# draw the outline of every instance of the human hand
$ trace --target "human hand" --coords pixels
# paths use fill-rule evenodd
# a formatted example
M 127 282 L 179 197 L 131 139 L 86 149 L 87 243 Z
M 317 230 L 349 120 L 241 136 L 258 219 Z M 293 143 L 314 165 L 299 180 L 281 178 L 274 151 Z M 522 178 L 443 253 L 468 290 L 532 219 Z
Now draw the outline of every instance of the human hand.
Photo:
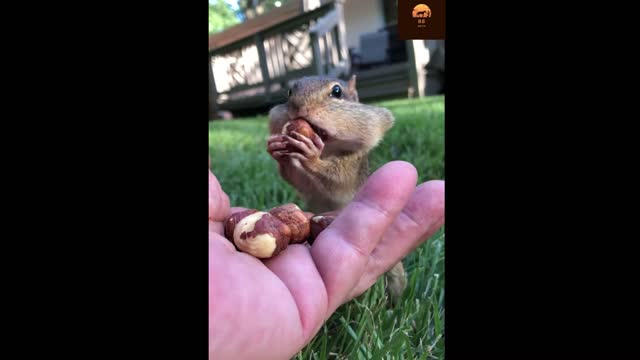
M 323 323 L 340 305 L 361 294 L 374 284 L 380 276 L 444 225 L 444 181 L 429 181 L 416 187 L 417 174 L 413 165 L 398 161 L 386 164 L 371 176 L 354 199 L 340 214 L 329 227 L 318 236 L 313 245 L 293 244 L 273 259 L 261 260 L 236 250 L 231 242 L 224 238 L 222 221 L 229 213 L 242 210 L 229 208 L 229 199 L 222 190 L 215 176 L 209 171 L 209 349 L 210 359 L 289 359 L 304 347 L 320 329 Z

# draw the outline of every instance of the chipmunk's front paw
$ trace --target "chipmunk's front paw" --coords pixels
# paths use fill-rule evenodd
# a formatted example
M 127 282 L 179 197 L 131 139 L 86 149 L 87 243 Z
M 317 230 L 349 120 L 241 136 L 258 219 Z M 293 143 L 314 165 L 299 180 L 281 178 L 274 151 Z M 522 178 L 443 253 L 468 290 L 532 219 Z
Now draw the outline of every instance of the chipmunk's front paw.
M 289 136 L 284 136 L 284 142 L 288 143 L 288 148 L 290 152 L 283 154 L 290 157 L 298 159 L 302 162 L 313 162 L 319 160 L 324 147 L 324 143 L 318 135 L 314 135 L 313 140 L 306 137 L 296 132 L 292 132 L 293 137 Z
M 280 135 L 276 135 L 269 137 L 267 144 L 267 152 L 277 161 L 283 160 L 283 156 L 286 152 L 287 143 L 285 141 L 284 136 Z

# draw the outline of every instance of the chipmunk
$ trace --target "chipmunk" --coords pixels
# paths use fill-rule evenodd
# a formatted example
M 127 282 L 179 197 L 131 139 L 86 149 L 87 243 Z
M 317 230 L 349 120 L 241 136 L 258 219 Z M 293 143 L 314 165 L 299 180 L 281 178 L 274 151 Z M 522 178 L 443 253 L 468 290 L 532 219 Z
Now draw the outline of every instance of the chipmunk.
M 287 103 L 274 106 L 269 113 L 269 129 L 271 135 L 267 143 L 267 151 L 277 161 L 281 177 L 294 187 L 306 202 L 309 211 L 316 213 L 340 210 L 350 202 L 369 175 L 368 154 L 381 140 L 386 132 L 393 126 L 394 118 L 391 112 L 386 109 L 360 103 L 356 89 L 356 78 L 354 74 L 348 82 L 332 78 L 318 77 L 307 77 L 297 80 L 289 90 Z M 398 263 L 386 273 L 387 289 L 394 302 L 399 299 L 406 286 L 406 277 L 402 261 Z M 299 117 L 307 121 L 316 134 L 310 139 L 296 132 L 291 136 L 281 134 L 286 123 Z M 298 151 L 288 151 L 287 147 L 296 149 Z

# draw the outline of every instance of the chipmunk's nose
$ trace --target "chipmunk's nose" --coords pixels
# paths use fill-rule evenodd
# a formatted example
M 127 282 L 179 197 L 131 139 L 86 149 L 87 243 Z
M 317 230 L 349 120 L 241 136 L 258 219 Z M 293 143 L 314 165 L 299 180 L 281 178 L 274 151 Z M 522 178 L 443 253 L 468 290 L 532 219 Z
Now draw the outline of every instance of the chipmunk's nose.
M 291 101 L 289 105 L 289 115 L 291 119 L 294 119 L 300 117 L 307 117 L 308 115 L 308 110 L 307 106 L 301 106 L 295 102 Z

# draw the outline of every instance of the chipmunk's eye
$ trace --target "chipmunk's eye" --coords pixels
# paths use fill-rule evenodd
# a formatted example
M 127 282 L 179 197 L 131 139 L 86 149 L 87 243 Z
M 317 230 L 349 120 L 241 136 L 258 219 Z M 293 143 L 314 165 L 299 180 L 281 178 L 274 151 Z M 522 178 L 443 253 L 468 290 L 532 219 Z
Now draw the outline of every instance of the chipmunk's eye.
M 337 98 L 341 98 L 342 93 L 341 89 L 339 85 L 334 85 L 330 94 L 330 96 Z
M 288 89 L 288 97 L 291 97 L 292 93 L 292 90 L 290 89 Z

